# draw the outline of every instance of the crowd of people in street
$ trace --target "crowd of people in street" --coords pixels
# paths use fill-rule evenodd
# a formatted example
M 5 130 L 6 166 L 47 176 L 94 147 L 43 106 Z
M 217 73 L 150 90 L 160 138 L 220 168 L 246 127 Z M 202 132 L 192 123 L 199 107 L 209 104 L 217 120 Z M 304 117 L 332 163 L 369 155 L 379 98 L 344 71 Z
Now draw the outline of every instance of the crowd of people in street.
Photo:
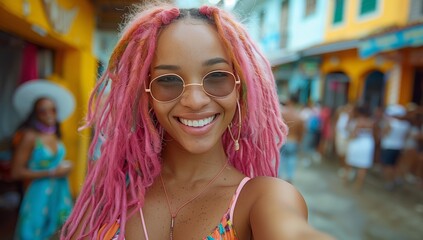
M 298 161 L 307 166 L 314 162 L 318 162 L 322 159 L 337 159 L 339 166 L 339 175 L 348 186 L 351 182 L 355 190 L 361 190 L 365 183 L 365 179 L 369 169 L 375 170 L 379 174 L 385 189 L 390 190 L 400 187 L 404 184 L 412 184 L 423 188 L 423 107 L 412 102 L 405 106 L 394 104 L 383 107 L 376 107 L 372 109 L 364 104 L 355 104 L 349 103 L 336 109 L 332 109 L 315 104 L 301 105 L 291 97 L 289 101 L 281 104 L 282 116 L 290 128 L 288 139 L 281 151 L 282 158 L 279 173 L 280 177 L 292 182 L 295 171 L 293 167 Z M 291 147 L 293 140 L 296 144 L 295 148 Z

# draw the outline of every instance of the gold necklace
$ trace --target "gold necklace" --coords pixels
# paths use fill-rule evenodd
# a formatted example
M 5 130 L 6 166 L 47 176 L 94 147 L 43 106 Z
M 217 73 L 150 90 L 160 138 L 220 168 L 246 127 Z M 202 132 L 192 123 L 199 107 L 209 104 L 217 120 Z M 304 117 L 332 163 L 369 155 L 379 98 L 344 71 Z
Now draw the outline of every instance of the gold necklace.
M 173 232 L 175 223 L 175 219 L 180 210 L 187 205 L 193 201 L 197 198 L 208 189 L 208 188 L 221 174 L 226 167 L 228 163 L 228 161 L 226 161 L 226 162 L 220 171 L 211 179 L 199 193 L 183 204 L 174 212 L 173 213 L 170 205 L 170 201 L 167 192 L 161 173 L 160 174 L 160 178 L 164 191 L 169 211 L 170 215 L 171 215 L 170 232 L 170 240 L 173 240 Z

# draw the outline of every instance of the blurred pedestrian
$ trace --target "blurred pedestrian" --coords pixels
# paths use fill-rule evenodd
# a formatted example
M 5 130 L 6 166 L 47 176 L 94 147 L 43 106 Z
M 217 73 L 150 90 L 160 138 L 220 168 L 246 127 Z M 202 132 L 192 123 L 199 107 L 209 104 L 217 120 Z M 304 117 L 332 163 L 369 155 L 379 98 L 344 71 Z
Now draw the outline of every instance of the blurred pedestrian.
M 347 146 L 346 157 L 346 163 L 347 167 L 344 179 L 346 182 L 352 167 L 357 169 L 357 173 L 355 181 L 354 186 L 356 190 L 361 190 L 368 170 L 372 166 L 373 160 L 374 148 L 374 144 L 373 131 L 374 123 L 370 116 L 370 113 L 367 107 L 363 106 L 356 106 L 353 111 L 353 114 L 348 124 L 349 133 L 348 134 L 349 138 Z
M 345 155 L 347 150 L 348 144 L 349 133 L 348 128 L 348 124 L 353 107 L 350 103 L 340 107 L 337 112 L 335 128 L 335 149 L 341 166 L 338 172 L 339 176 L 343 177 L 346 171 L 347 166 L 345 160 Z
M 407 135 L 411 126 L 410 123 L 403 118 L 406 114 L 406 110 L 403 106 L 399 105 L 391 105 L 386 108 L 385 113 L 385 119 L 383 122 L 382 134 L 381 143 L 381 162 L 383 166 L 383 173 L 385 181 L 385 188 L 388 190 L 393 190 L 395 186 L 395 177 L 398 173 L 398 163 L 401 152 L 405 146 Z
M 304 123 L 299 111 L 297 104 L 298 104 L 298 100 L 296 96 L 291 96 L 287 102 L 281 107 L 282 116 L 289 129 L 288 135 L 286 141 L 281 149 L 281 161 L 279 169 L 279 177 L 280 177 L 291 183 L 293 182 L 295 170 L 296 168 L 299 145 L 302 140 L 304 129 Z
M 318 151 L 318 147 L 320 142 L 321 136 L 321 131 L 322 123 L 320 117 L 320 108 L 317 104 L 313 104 L 310 100 L 307 105 L 302 109 L 300 113 L 303 119 L 304 125 L 305 123 L 304 136 L 301 144 L 302 146 L 302 153 L 303 157 L 302 161 L 304 165 L 308 166 L 313 162 L 320 162 L 321 156 Z
M 417 141 L 417 151 L 418 157 L 416 163 L 415 169 L 414 171 L 417 178 L 417 184 L 419 185 L 420 189 L 423 189 L 423 106 L 419 106 L 417 112 L 417 117 L 419 125 L 419 133 L 416 137 Z
M 72 200 L 67 177 L 72 168 L 71 162 L 65 160 L 65 147 L 61 140 L 60 123 L 72 113 L 74 108 L 74 99 L 71 93 L 65 89 L 46 80 L 33 80 L 23 84 L 16 90 L 13 100 L 14 107 L 21 117 L 26 119 L 16 132 L 20 136 L 13 153 L 12 164 L 12 178 L 23 181 L 24 185 L 24 194 L 19 213 L 17 226 L 14 239 L 31 240 L 39 240 L 50 239 L 59 229 L 72 209 Z
M 376 124 L 374 126 L 373 133 L 375 145 L 374 155 L 373 159 L 373 163 L 379 167 L 381 163 L 381 145 L 382 133 L 385 120 L 386 119 L 385 114 L 385 108 L 382 106 L 380 106 L 376 108 L 375 107 L 372 118 Z
M 320 117 L 320 133 L 321 131 L 320 138 L 318 149 L 319 155 L 322 157 L 329 156 L 329 158 L 331 153 L 332 155 L 333 147 L 333 124 L 334 126 L 333 117 L 334 113 L 333 109 L 327 106 L 323 106 L 325 107 L 321 107 L 320 114 L 319 119 Z
M 417 113 L 417 104 L 407 104 L 407 112 L 404 119 L 410 123 L 410 127 L 408 130 L 405 140 L 404 146 L 399 158 L 398 167 L 398 171 L 396 177 L 396 182 L 401 183 L 405 181 L 412 182 L 416 181 L 416 176 L 411 169 L 417 169 L 419 160 L 418 154 L 418 150 L 419 146 L 418 139 L 421 129 L 421 123 Z

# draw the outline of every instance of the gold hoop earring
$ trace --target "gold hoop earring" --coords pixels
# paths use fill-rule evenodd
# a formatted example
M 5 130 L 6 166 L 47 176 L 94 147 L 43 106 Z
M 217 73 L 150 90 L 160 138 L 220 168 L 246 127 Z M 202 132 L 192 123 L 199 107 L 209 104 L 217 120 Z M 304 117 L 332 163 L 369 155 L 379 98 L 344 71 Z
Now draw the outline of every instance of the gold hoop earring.
M 234 145 L 235 151 L 238 151 L 240 148 L 239 142 L 241 130 L 241 111 L 239 102 L 237 99 L 238 116 L 238 132 L 236 140 L 233 135 L 231 129 L 232 125 L 232 121 L 228 127 L 228 130 L 233 141 L 234 141 Z

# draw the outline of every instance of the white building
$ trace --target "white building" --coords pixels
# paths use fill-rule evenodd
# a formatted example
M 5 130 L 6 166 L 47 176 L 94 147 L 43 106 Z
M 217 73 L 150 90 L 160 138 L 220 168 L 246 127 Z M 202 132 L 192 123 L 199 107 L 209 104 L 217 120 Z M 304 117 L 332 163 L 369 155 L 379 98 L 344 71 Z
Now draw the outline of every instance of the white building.
M 240 0 L 235 6 L 233 11 L 241 16 L 245 21 L 249 29 L 253 39 L 259 42 L 262 49 L 270 61 L 275 70 L 274 71 L 280 97 L 282 100 L 286 98 L 291 94 L 297 94 L 303 104 L 309 100 L 316 101 L 320 99 L 320 81 L 319 66 L 320 58 L 311 56 L 303 56 L 302 51 L 314 46 L 318 45 L 324 41 L 324 30 L 328 6 L 328 0 Z

